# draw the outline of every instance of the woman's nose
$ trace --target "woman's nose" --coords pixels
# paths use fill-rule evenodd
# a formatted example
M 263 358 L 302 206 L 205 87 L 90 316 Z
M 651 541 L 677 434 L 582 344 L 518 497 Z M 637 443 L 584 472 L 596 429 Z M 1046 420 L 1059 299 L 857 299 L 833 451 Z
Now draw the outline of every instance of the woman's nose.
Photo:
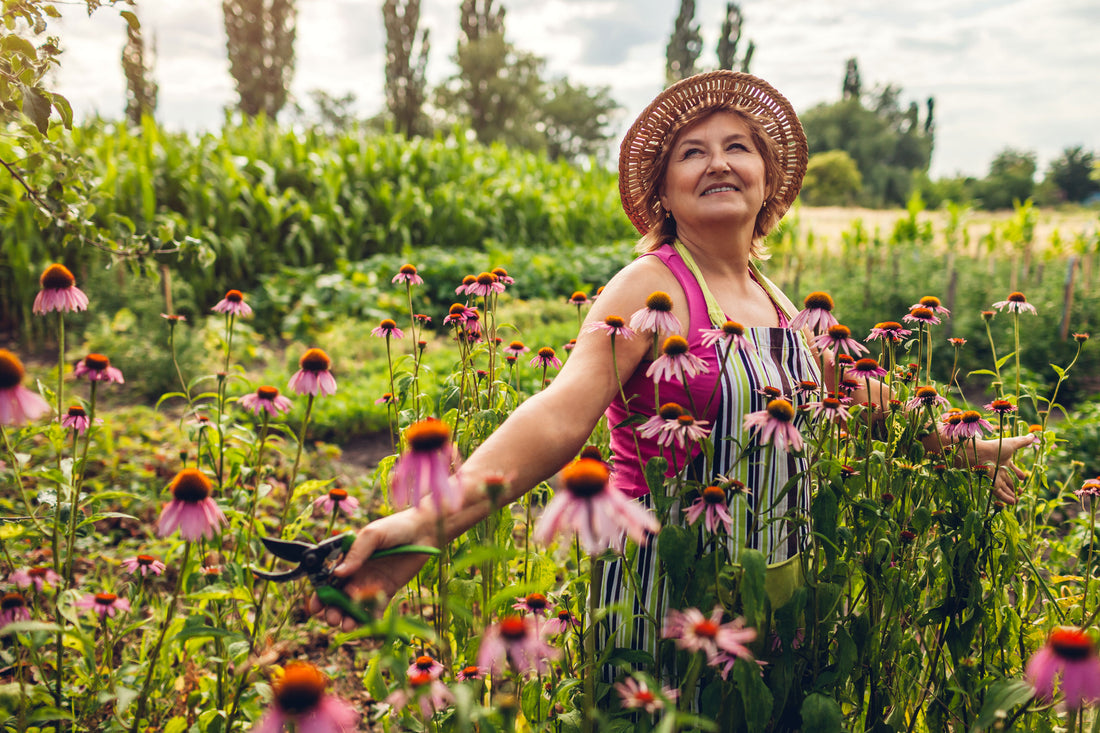
M 712 155 L 708 166 L 708 172 L 719 173 L 724 173 L 730 171 L 731 167 L 725 155 L 721 154 Z

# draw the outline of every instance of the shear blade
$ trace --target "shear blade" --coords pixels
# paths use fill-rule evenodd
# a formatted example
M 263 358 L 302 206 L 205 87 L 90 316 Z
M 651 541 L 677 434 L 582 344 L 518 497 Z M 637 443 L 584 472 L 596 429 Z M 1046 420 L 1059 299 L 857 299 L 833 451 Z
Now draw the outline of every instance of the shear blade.
M 315 548 L 314 544 L 290 540 L 284 540 L 272 537 L 263 537 L 262 542 L 269 551 L 277 557 L 292 562 L 301 562 L 305 556 L 307 552 Z
M 303 571 L 300 567 L 292 570 L 279 573 L 273 573 L 252 568 L 252 574 L 258 578 L 274 582 L 286 582 L 297 578 L 303 575 Z

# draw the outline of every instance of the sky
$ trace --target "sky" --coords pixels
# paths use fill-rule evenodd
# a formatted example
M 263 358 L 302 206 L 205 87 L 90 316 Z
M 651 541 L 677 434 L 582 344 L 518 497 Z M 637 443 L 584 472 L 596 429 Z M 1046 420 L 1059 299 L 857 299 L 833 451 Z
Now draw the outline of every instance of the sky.
M 1100 3 L 1095 0 L 926 0 L 916 3 L 882 0 L 740 0 L 744 20 L 742 47 L 751 39 L 756 47 L 750 70 L 780 90 L 799 112 L 839 99 L 847 58 L 857 57 L 864 90 L 889 83 L 901 88 L 902 106 L 916 100 L 923 113 L 926 98 L 935 97 L 936 137 L 930 172 L 934 178 L 959 174 L 984 176 L 997 153 L 1009 147 L 1037 154 L 1040 173 L 1068 147 L 1080 145 L 1100 156 Z M 665 48 L 679 8 L 679 0 L 497 0 L 506 10 L 506 37 L 514 46 L 545 58 L 547 77 L 567 77 L 575 83 L 606 87 L 622 108 L 612 124 L 617 139 L 664 84 Z M 217 129 L 236 97 L 227 62 L 220 0 L 142 0 L 137 7 L 147 41 L 155 39 L 154 77 L 159 86 L 157 118 L 169 128 L 196 132 Z M 367 118 L 384 110 L 384 32 L 380 0 L 298 0 L 297 61 L 290 92 L 308 108 L 309 91 L 321 89 L 335 96 L 355 94 L 356 112 Z M 119 61 L 126 28 L 116 9 L 101 8 L 89 18 L 77 3 L 50 29 L 60 37 L 64 53 L 54 88 L 69 99 L 78 118 L 95 114 L 112 119 L 121 118 L 125 107 L 125 81 Z M 429 83 L 438 83 L 453 74 L 460 0 L 421 0 L 421 27 L 430 31 Z M 696 0 L 696 15 L 705 43 L 699 67 L 713 68 L 718 35 L 725 12 L 725 0 Z

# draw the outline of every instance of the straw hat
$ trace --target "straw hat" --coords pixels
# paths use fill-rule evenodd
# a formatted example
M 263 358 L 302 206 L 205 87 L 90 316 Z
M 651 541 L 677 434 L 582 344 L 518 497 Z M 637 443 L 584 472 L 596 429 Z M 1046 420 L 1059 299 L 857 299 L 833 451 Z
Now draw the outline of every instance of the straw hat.
M 782 181 L 767 205 L 773 206 L 779 217 L 788 210 L 800 190 L 808 159 L 807 141 L 800 122 L 787 99 L 764 80 L 746 73 L 720 70 L 696 75 L 680 81 L 665 89 L 639 116 L 621 143 L 619 159 L 619 188 L 624 211 L 641 234 L 646 234 L 663 216 L 658 204 L 646 205 L 643 184 L 655 173 L 654 166 L 671 128 L 696 109 L 729 104 L 762 119 L 766 133 L 777 143 L 783 176 Z

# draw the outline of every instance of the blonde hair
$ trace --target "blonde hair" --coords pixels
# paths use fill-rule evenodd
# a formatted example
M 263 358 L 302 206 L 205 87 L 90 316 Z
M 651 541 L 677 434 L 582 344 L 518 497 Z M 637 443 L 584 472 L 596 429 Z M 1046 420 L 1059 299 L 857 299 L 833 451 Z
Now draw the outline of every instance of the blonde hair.
M 646 211 L 657 211 L 663 214 L 638 241 L 634 249 L 639 254 L 654 251 L 665 244 L 674 242 L 677 238 L 676 223 L 660 202 L 660 194 L 674 142 L 682 130 L 717 113 L 724 112 L 734 114 L 745 122 L 756 150 L 761 154 L 765 168 L 765 199 L 755 220 L 750 256 L 759 260 L 769 257 L 762 241 L 783 216 L 773 202 L 785 175 L 778 145 L 766 131 L 764 121 L 759 117 L 731 103 L 720 103 L 690 110 L 670 127 L 652 168 L 654 174 L 642 184 L 641 208 Z

